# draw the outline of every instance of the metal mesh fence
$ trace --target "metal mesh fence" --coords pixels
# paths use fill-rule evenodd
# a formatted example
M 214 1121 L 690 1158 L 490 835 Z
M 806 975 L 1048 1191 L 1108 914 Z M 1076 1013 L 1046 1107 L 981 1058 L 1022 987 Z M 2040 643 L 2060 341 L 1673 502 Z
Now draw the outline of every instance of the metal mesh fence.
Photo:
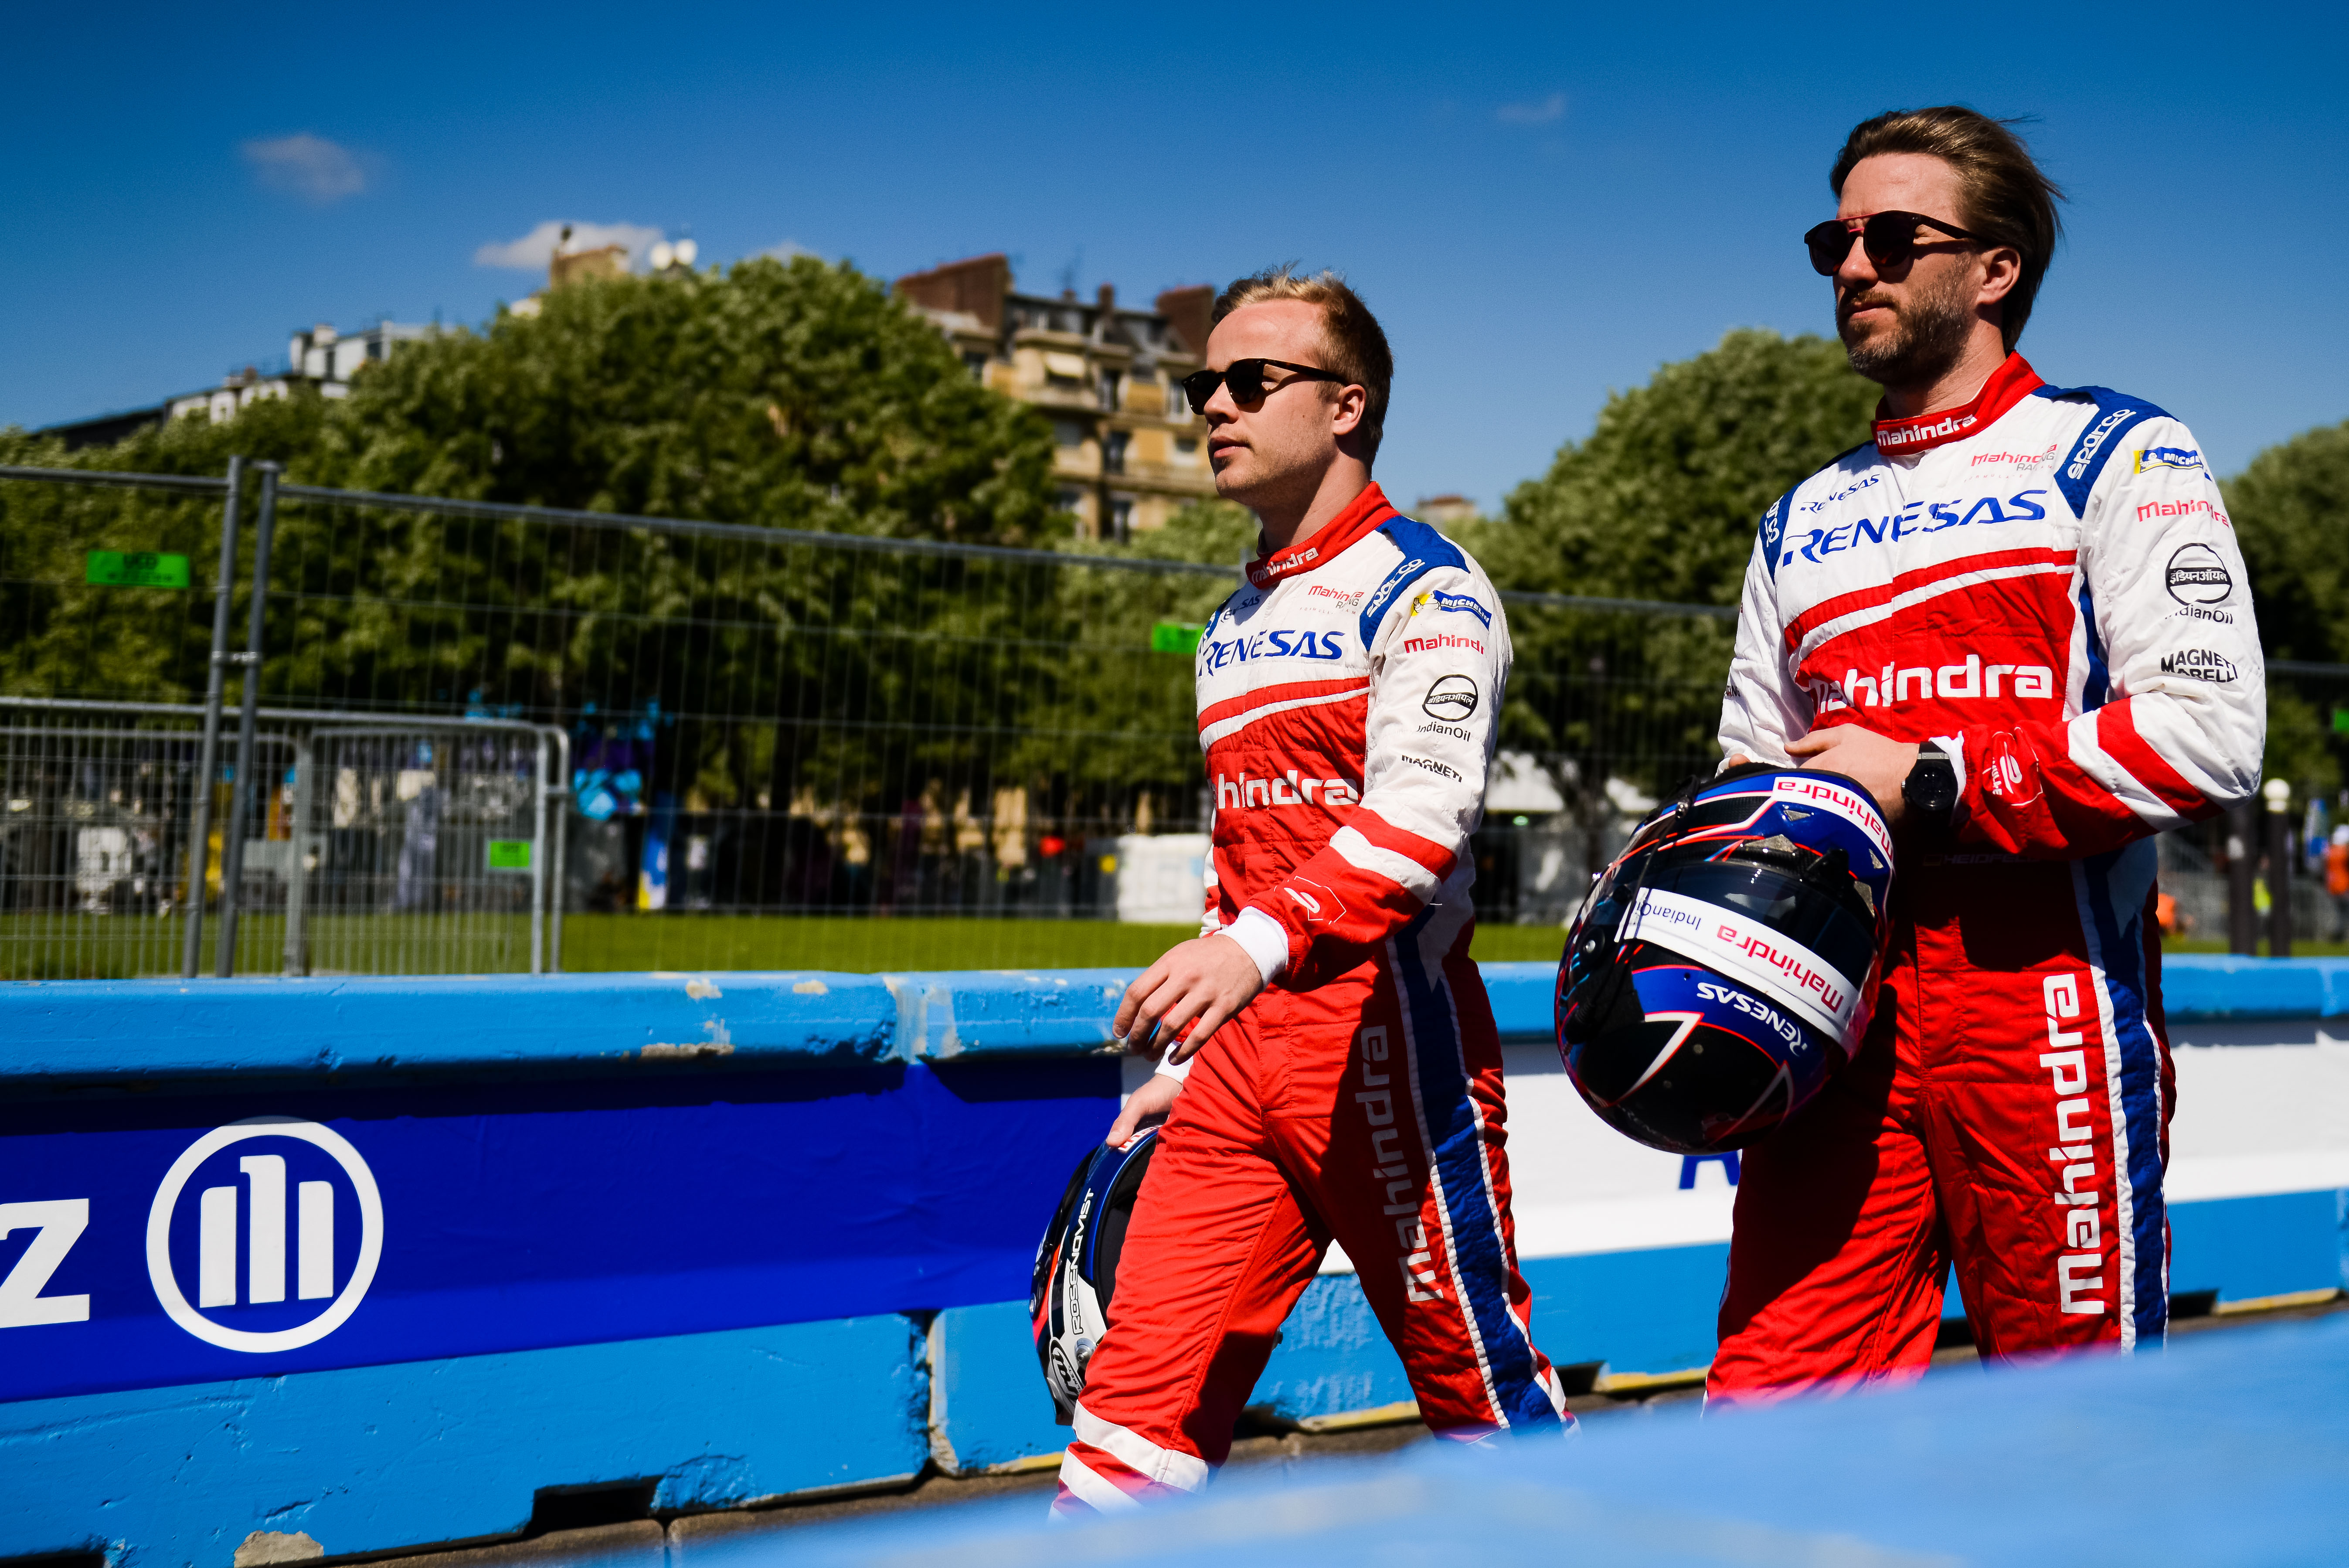
M 530 909 L 564 911 L 541 945 L 570 968 L 948 967 L 1144 961 L 1195 915 L 1205 821 L 1189 652 L 1198 627 L 1237 581 L 1233 564 L 1171 558 L 1174 541 L 1039 552 L 275 486 L 260 700 L 313 715 L 312 796 L 294 807 L 310 837 L 285 840 L 311 870 L 303 963 L 346 971 L 519 968 Z M 1475 895 L 1488 925 L 1556 925 L 1650 802 L 1716 760 L 1713 740 L 1734 627 L 1731 609 L 1505 593 L 1516 654 Z M 0 676 L 11 692 L 187 700 L 205 685 L 208 556 L 218 537 L 219 490 L 155 493 L 0 481 L 0 602 L 22 613 L 0 637 Z M 497 864 L 529 808 L 530 725 L 568 744 L 543 846 L 529 877 Z M 91 551 L 186 556 L 188 588 L 110 588 L 92 583 Z M 2281 673 L 2310 714 L 2317 760 L 2341 755 L 2330 704 L 2349 700 L 2338 675 Z M 240 545 L 234 620 L 244 621 L 254 550 Z M 423 856 L 473 878 L 426 892 Z M 503 725 L 500 738 L 466 742 L 464 729 Z M 284 901 L 264 888 L 261 919 Z

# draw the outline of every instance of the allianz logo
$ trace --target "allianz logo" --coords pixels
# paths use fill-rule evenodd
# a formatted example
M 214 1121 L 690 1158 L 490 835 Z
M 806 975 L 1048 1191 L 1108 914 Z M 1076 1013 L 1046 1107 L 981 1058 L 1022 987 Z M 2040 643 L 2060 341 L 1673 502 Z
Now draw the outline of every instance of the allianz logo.
M 364 1300 L 380 1262 L 385 1232 L 380 1194 L 367 1163 L 345 1137 L 318 1123 L 269 1115 L 215 1128 L 197 1138 L 168 1168 L 149 1208 L 144 1257 L 156 1301 L 180 1328 L 212 1345 L 250 1354 L 281 1353 L 316 1342 L 343 1325 Z M 0 1236 L 25 1228 L 37 1232 L 0 1284 L 0 1328 L 90 1321 L 89 1295 L 44 1293 L 89 1225 L 90 1199 L 76 1198 L 0 1204 Z
M 2054 671 L 2049 666 L 1984 662 L 1979 655 L 1970 655 L 1963 662 L 1940 666 L 1900 667 L 1888 662 L 1876 672 L 1864 674 L 1857 668 L 1848 669 L 1836 689 L 1828 693 L 1826 705 L 1876 708 L 1914 701 L 1996 700 L 2005 696 L 2023 701 L 2050 699 L 2054 695 Z

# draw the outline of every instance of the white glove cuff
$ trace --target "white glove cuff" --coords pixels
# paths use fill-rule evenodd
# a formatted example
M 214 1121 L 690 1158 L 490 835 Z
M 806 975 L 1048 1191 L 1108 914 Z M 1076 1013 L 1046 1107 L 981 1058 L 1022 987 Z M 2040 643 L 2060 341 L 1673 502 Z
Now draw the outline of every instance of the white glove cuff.
M 1289 941 L 1288 930 L 1268 914 L 1252 906 L 1243 909 L 1232 923 L 1220 929 L 1216 934 L 1238 943 L 1256 963 L 1267 985 L 1278 977 L 1288 967 Z

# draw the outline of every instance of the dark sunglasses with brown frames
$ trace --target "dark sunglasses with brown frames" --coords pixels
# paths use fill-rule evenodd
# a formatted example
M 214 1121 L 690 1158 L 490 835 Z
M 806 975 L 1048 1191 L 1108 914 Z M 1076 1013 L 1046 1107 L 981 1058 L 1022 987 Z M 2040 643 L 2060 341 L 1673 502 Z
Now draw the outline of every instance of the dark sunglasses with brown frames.
M 1982 243 L 1982 237 L 1935 218 L 1909 212 L 1893 210 L 1877 213 L 1863 219 L 1826 220 L 1806 232 L 1804 238 L 1813 266 L 1820 275 L 1833 276 L 1848 254 L 1853 236 L 1857 234 L 1871 263 L 1879 267 L 1896 266 L 1912 260 L 1919 242 L 1916 232 L 1920 225 L 1966 242 Z
M 1267 392 L 1263 376 L 1267 366 L 1292 372 L 1295 379 L 1344 382 L 1346 378 L 1323 369 L 1262 358 L 1237 359 L 1224 370 L 1202 369 L 1182 379 L 1181 384 L 1194 414 L 1204 414 L 1206 407 L 1219 387 L 1228 386 L 1235 402 L 1245 407 L 1260 401 Z

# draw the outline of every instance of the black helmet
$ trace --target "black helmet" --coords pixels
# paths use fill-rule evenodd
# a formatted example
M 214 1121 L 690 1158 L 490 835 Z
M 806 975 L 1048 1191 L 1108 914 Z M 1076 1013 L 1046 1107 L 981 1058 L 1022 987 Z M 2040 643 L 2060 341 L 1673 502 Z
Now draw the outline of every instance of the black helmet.
M 1031 1326 L 1037 1354 L 1061 1423 L 1071 1423 L 1091 1357 L 1107 1330 L 1107 1315 L 1125 1231 L 1138 1190 L 1154 1152 L 1159 1128 L 1152 1126 L 1118 1147 L 1096 1147 L 1081 1158 L 1053 1219 L 1040 1244 L 1031 1282 Z
M 1591 890 L 1571 928 L 1556 992 L 1556 1031 L 1567 1069 L 1585 1100 L 1609 1124 L 1643 1144 L 1682 1154 L 1718 1153 L 1754 1143 L 1806 1102 L 1857 1048 L 1873 1007 L 1887 932 L 1893 857 L 1889 834 L 1868 792 L 1841 774 L 1748 764 L 1691 786 L 1644 821 Z

